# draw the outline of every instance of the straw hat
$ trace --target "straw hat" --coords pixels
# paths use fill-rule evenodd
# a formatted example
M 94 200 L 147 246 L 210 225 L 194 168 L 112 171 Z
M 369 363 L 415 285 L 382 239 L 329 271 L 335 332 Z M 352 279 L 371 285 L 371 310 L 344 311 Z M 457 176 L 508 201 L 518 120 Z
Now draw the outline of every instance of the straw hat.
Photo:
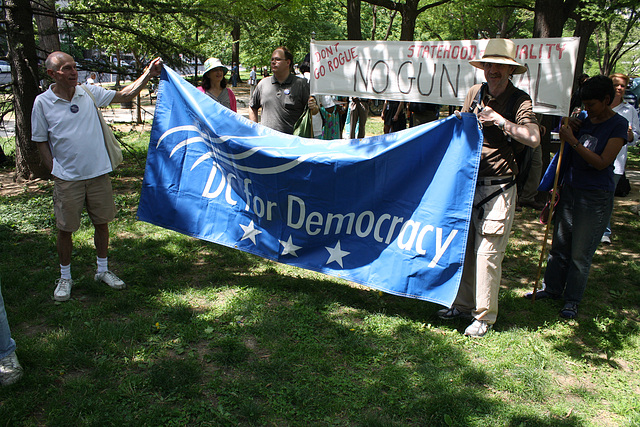
M 491 63 L 512 65 L 516 67 L 516 68 L 513 74 L 521 74 L 527 72 L 527 67 L 515 61 L 516 51 L 516 46 L 510 39 L 490 39 L 487 44 L 482 58 L 479 60 L 470 61 L 470 64 L 478 68 L 483 69 L 484 67 L 484 63 Z
M 222 68 L 223 70 L 223 76 L 224 74 L 225 76 L 228 71 L 227 67 L 224 66 L 218 58 L 212 58 L 214 57 L 207 59 L 204 64 L 204 70 L 203 75 L 205 75 L 210 71 L 216 68 Z

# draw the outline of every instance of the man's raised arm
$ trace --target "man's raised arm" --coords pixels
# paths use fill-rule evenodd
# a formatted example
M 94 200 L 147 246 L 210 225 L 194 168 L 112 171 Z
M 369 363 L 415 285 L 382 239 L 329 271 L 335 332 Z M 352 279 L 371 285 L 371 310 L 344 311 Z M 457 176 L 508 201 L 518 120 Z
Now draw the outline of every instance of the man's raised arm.
M 132 101 L 134 97 L 136 97 L 140 91 L 144 88 L 151 78 L 160 75 L 162 68 L 162 59 L 158 57 L 153 60 L 145 69 L 142 75 L 132 83 L 116 93 L 111 103 L 119 103 Z

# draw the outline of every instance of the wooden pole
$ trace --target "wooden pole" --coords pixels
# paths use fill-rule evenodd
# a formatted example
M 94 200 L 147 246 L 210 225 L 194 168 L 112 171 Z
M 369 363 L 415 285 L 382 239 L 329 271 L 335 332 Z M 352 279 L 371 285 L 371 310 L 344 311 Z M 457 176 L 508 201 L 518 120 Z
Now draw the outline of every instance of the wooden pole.
M 549 232 L 552 223 L 553 213 L 557 192 L 558 183 L 564 150 L 565 141 L 561 138 L 560 143 L 560 152 L 558 158 L 551 199 L 550 201 L 549 212 L 543 241 L 539 260 L 537 273 L 532 295 L 532 303 L 535 302 L 536 293 L 538 288 L 539 282 L 541 275 L 542 264 L 544 259 Z M 568 119 L 566 116 L 563 120 L 563 125 L 568 124 Z

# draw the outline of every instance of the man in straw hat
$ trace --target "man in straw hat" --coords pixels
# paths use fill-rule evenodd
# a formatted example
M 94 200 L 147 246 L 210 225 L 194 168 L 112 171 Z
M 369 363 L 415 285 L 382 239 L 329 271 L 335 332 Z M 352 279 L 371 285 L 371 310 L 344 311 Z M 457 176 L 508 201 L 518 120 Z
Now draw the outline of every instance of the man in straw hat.
M 528 94 L 516 88 L 509 79 L 512 75 L 525 73 L 528 69 L 515 60 L 515 44 L 509 39 L 490 39 L 481 60 L 469 61 L 471 65 L 483 70 L 486 83 L 473 86 L 467 95 L 462 111 L 475 113 L 481 124 L 484 138 L 463 272 L 458 294 L 451 308 L 438 311 L 438 316 L 443 319 L 465 317 L 474 320 L 466 329 L 465 336 L 482 337 L 496 321 L 498 309 L 498 294 L 501 276 L 501 266 L 513 220 L 516 202 L 516 192 L 515 179 L 519 169 L 516 160 L 516 152 L 523 148 L 522 144 L 535 148 L 540 142 L 539 127 L 532 109 L 532 101 Z

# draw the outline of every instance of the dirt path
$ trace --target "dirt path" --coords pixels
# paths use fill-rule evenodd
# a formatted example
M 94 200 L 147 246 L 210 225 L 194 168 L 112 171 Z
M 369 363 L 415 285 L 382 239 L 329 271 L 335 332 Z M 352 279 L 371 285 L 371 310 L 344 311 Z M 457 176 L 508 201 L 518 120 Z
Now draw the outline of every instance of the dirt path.
M 49 185 L 49 181 L 38 179 L 26 181 L 15 181 L 15 172 L 12 170 L 0 172 L 0 196 L 13 196 L 25 192 L 34 193 L 46 191 Z

